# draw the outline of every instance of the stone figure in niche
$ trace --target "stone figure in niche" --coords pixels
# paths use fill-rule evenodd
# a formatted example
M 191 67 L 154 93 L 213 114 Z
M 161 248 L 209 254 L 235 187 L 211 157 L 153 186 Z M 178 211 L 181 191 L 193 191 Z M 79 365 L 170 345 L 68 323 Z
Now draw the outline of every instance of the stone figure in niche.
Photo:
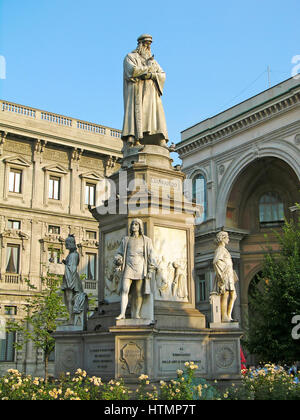
M 168 262 L 166 260 L 164 256 L 163 256 L 156 268 L 156 277 L 155 275 L 157 289 L 160 295 L 160 296 L 164 296 L 167 293 L 169 288 L 168 275 L 169 270 L 168 266 Z
M 129 293 L 131 297 L 131 318 L 137 319 L 141 318 L 141 310 L 143 302 L 143 295 L 151 295 L 151 281 L 155 266 L 154 253 L 151 239 L 144 235 L 143 230 L 143 222 L 139 219 L 133 219 L 130 226 L 130 235 L 123 238 L 114 260 L 117 268 L 122 272 L 121 283 L 121 314 L 115 319 L 125 319 L 126 307 L 127 309 Z
M 176 297 L 180 299 L 184 299 L 188 297 L 187 286 L 186 276 L 185 272 L 185 268 L 179 263 L 175 261 L 172 265 L 173 265 L 175 271 L 174 272 L 174 279 L 172 285 L 172 293 L 173 297 Z
M 120 291 L 121 281 L 121 271 L 120 271 L 118 266 L 116 266 L 113 261 L 112 263 L 112 267 L 109 261 L 108 265 L 105 269 L 105 295 L 107 296 L 120 295 L 121 289 Z
M 87 307 L 88 301 L 87 295 L 84 291 L 81 279 L 77 270 L 79 262 L 79 256 L 74 235 L 69 235 L 65 242 L 66 247 L 69 251 L 69 253 L 65 260 L 62 261 L 65 266 L 65 270 L 62 284 L 61 288 L 64 293 L 64 298 L 65 304 L 69 313 L 69 324 L 74 325 L 75 320 L 76 316 L 81 315 L 86 316 Z
M 149 144 L 165 146 L 168 140 L 168 136 L 165 116 L 161 99 L 166 75 L 155 59 L 151 52 L 152 35 L 144 34 L 138 38 L 138 44 L 137 48 L 126 56 L 124 60 L 123 88 L 124 102 L 124 118 L 123 123 L 122 138 L 124 142 L 124 152 L 134 146 L 140 147 L 143 144 Z
M 217 247 L 215 251 L 213 263 L 214 268 L 216 275 L 216 279 L 215 286 L 216 292 L 220 295 L 221 313 L 221 322 L 229 322 L 233 321 L 232 316 L 232 312 L 233 308 L 237 295 L 236 296 L 235 284 L 238 279 L 236 272 L 233 269 L 233 265 L 231 256 L 229 252 L 226 248 L 226 246 L 229 242 L 229 236 L 227 232 L 221 231 L 216 235 L 216 239 Z

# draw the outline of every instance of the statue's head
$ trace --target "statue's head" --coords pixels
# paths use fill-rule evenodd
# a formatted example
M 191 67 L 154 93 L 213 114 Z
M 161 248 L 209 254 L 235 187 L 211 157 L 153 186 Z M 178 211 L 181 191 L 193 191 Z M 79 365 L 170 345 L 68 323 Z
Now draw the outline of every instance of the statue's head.
M 148 44 L 149 42 L 151 46 L 152 40 L 152 36 L 148 34 L 143 34 L 139 36 L 137 40 L 138 44 L 142 43 L 146 43 Z
M 219 246 L 220 243 L 228 243 L 229 241 L 229 237 L 228 233 L 224 231 L 220 231 L 216 236 L 216 242 Z
M 151 57 L 152 56 L 151 52 L 152 36 L 148 34 L 143 34 L 137 39 L 138 45 L 136 50 L 143 58 L 147 59 Z
M 69 234 L 66 240 L 65 239 L 66 248 L 70 250 L 74 250 L 78 247 L 76 247 L 76 243 L 75 238 L 73 234 Z
M 139 230 L 139 234 L 142 235 L 144 234 L 143 223 L 141 219 L 136 218 L 134 219 L 133 219 L 130 225 L 130 235 L 132 235 L 135 230 L 135 229 L 137 226 Z

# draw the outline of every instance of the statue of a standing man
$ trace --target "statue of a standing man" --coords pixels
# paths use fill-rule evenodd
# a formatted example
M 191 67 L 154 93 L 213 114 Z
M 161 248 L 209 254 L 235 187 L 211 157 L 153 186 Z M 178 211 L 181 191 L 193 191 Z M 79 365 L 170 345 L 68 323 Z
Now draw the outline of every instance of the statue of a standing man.
M 123 81 L 124 85 L 124 117 L 122 134 L 122 138 L 124 142 L 124 151 L 128 147 L 141 145 L 139 143 L 165 146 L 168 140 L 166 121 L 161 99 L 165 80 L 165 73 L 151 54 L 152 35 L 144 34 L 138 38 L 138 47 L 124 58 L 124 77 Z
M 213 263 L 216 275 L 216 284 L 217 292 L 220 296 L 221 314 L 221 322 L 232 322 L 232 312 L 234 304 L 236 297 L 235 283 L 238 279 L 233 267 L 232 259 L 230 254 L 226 247 L 229 242 L 229 237 L 227 232 L 221 231 L 216 236 L 217 247 L 215 251 Z
M 132 312 L 131 317 L 135 319 L 141 318 L 141 310 L 143 302 L 143 295 L 149 295 L 151 292 L 150 283 L 155 266 L 155 263 L 153 253 L 154 253 L 151 239 L 143 234 L 143 222 L 139 219 L 133 219 L 130 226 L 130 236 L 125 236 L 123 239 L 115 257 L 115 264 L 122 271 L 121 284 L 121 314 L 115 319 L 125 319 L 125 314 L 128 303 L 129 291 L 131 294 Z M 134 286 L 134 290 L 130 291 L 132 285 Z
M 74 324 L 74 319 L 75 315 L 79 315 L 86 311 L 87 305 L 87 296 L 83 289 L 82 282 L 79 275 L 77 269 L 79 262 L 79 253 L 77 252 L 77 248 L 74 235 L 69 235 L 65 242 L 66 247 L 69 251 L 69 253 L 65 260 L 61 261 L 65 264 L 65 271 L 61 288 L 64 293 L 64 298 L 65 304 L 69 313 L 69 324 Z

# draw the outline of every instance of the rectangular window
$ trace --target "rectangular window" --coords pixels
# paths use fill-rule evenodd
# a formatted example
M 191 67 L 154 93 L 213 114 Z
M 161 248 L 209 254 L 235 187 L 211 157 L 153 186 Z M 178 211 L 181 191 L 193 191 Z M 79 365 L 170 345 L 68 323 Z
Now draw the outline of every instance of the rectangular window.
M 21 187 L 22 171 L 20 170 L 14 169 L 10 169 L 9 178 L 9 192 L 20 193 L 21 193 Z
M 13 332 L 8 332 L 10 333 L 6 333 L 6 338 L 4 339 L 0 339 L 0 362 L 12 362 L 14 361 L 15 351 L 14 347 L 15 339 L 15 333 Z
M 21 222 L 16 220 L 8 220 L 8 224 L 7 225 L 8 229 L 13 229 L 20 230 L 21 228 Z
M 6 270 L 7 273 L 19 273 L 19 265 L 20 253 L 20 249 L 19 245 L 16 245 L 8 244 L 7 247 Z
M 194 201 L 199 207 L 201 214 L 197 216 L 195 221 L 197 224 L 201 223 L 205 221 L 207 216 L 207 207 L 206 186 L 206 181 L 203 175 L 198 175 L 193 179 L 192 184 L 192 196 Z
M 48 250 L 48 261 L 49 261 L 56 264 L 60 263 L 60 259 L 61 253 L 60 249 L 57 249 L 53 248 Z
M 16 315 L 17 313 L 17 307 L 15 306 L 6 306 L 5 305 L 4 310 L 5 315 Z
M 87 239 L 97 239 L 97 232 L 93 231 L 86 231 L 87 237 Z
M 60 226 L 49 225 L 48 228 L 48 233 L 53 234 L 60 234 Z
M 197 302 L 202 302 L 206 301 L 206 283 L 205 274 L 203 274 L 198 276 L 196 284 L 196 294 Z
M 49 199 L 60 200 L 60 187 L 61 179 L 58 177 L 50 176 L 49 181 Z
M 96 188 L 95 184 L 91 184 L 87 183 L 85 189 L 85 204 L 90 205 L 95 205 L 95 198 Z
M 87 253 L 86 255 L 87 261 L 85 274 L 87 280 L 96 280 L 96 254 L 91 254 Z

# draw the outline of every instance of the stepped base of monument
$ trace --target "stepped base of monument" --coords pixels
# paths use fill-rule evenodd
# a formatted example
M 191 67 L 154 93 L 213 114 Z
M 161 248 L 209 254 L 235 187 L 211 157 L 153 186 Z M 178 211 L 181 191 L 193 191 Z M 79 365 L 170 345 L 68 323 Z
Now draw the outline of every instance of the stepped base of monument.
M 130 319 L 130 311 L 127 310 L 126 319 L 117 320 L 116 318 L 119 313 L 119 308 L 114 308 L 112 304 L 112 309 L 105 309 L 105 314 L 97 314 L 88 320 L 87 327 L 89 331 L 102 331 L 100 332 L 109 331 L 110 327 L 114 325 L 153 325 L 159 329 L 181 328 L 182 329 L 202 329 L 206 327 L 205 317 L 199 310 L 192 308 L 175 308 L 171 306 L 164 308 L 160 307 L 155 309 L 155 313 L 154 320 L 148 319 Z
M 196 376 L 202 377 L 208 380 L 229 381 L 238 382 L 241 378 L 240 345 L 241 330 L 237 329 L 226 330 L 198 329 L 190 330 L 176 329 L 158 329 L 152 325 L 116 325 L 109 328 L 109 332 L 58 332 L 54 334 L 56 340 L 55 373 L 57 377 L 64 372 L 74 373 L 78 368 L 84 369 L 88 375 L 100 377 L 104 380 L 123 378 L 126 383 L 138 383 L 138 377 L 142 374 L 147 374 L 152 382 L 177 378 L 177 369 L 184 369 L 185 362 L 194 362 L 199 368 L 196 372 Z
M 211 329 L 228 330 L 235 329 L 239 329 L 240 327 L 238 322 L 214 322 L 209 324 Z

